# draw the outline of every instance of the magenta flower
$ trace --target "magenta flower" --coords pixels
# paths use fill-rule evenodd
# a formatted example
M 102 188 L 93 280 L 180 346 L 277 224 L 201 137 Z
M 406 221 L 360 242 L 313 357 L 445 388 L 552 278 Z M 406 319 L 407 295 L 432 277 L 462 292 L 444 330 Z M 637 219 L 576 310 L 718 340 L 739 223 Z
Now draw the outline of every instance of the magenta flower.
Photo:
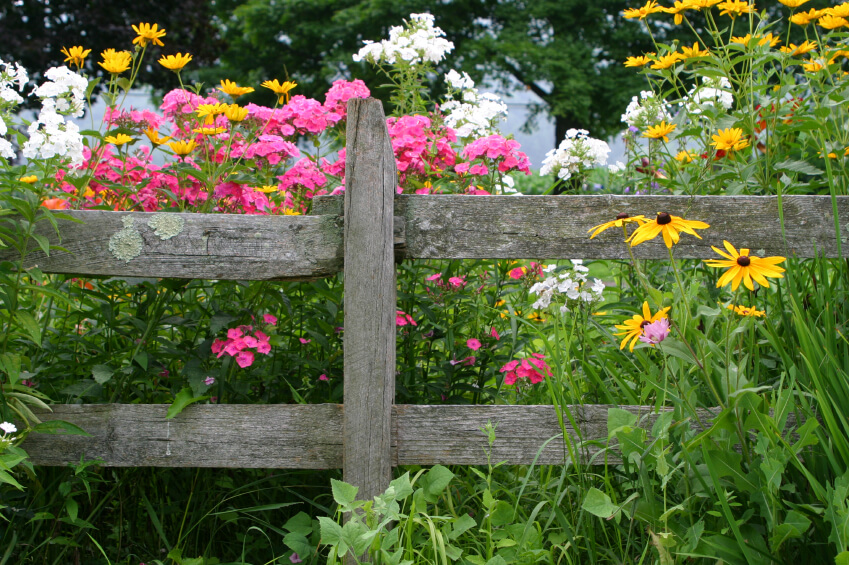
M 500 340 L 500 336 L 494 326 L 491 329 L 490 335 L 497 340 Z
M 662 318 L 643 327 L 643 333 L 639 336 L 639 340 L 644 343 L 647 343 L 653 346 L 663 341 L 670 334 L 669 320 L 666 318 Z
M 413 318 L 408 314 L 402 311 L 398 310 L 396 313 L 396 326 L 400 326 L 399 327 L 408 325 L 417 326 L 417 324 Z
M 299 338 L 300 343 L 303 344 L 307 344 L 311 342 L 311 339 Z
M 537 353 L 533 353 L 531 357 L 520 360 L 514 360 L 507 363 L 499 370 L 504 374 L 504 385 L 513 385 L 521 378 L 527 378 L 533 385 L 542 382 L 544 378 L 552 375 L 550 368 L 544 361 L 544 355 Z
M 467 284 L 465 277 L 453 277 L 449 278 L 449 284 L 456 289 L 461 289 Z
M 275 316 L 271 314 L 264 314 L 263 316 L 263 320 L 265 324 L 273 325 L 277 325 L 278 318 Z
M 215 379 L 213 377 L 209 376 L 204 379 L 204 384 L 208 386 L 210 386 L 215 383 Z
M 253 352 L 249 351 L 240 351 L 236 356 L 236 360 L 241 368 L 245 368 L 251 365 L 254 361 L 254 356 Z
M 474 351 L 476 351 L 481 348 L 482 344 L 479 340 L 474 338 L 471 338 L 467 340 L 467 347 L 468 347 Z
M 321 374 L 318 378 L 318 380 L 323 381 L 329 381 L 329 379 L 326 374 Z

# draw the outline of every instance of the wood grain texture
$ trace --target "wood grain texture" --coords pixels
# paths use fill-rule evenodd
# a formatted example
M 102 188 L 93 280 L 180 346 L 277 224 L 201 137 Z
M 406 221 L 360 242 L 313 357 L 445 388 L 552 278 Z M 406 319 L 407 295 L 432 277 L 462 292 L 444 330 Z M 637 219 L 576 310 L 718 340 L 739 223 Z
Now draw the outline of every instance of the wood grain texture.
M 38 231 L 54 244 L 60 244 L 71 252 L 53 251 L 48 258 L 40 249 L 30 254 L 27 266 L 37 265 L 43 272 L 89 275 L 236 280 L 284 280 L 313 279 L 334 274 L 341 270 L 343 259 L 342 226 L 337 215 L 305 216 L 270 216 L 184 213 L 179 214 L 97 211 L 66 211 L 81 222 L 60 221 L 61 243 L 47 222 L 40 224 Z M 126 217 L 132 218 L 133 227 L 141 238 L 142 246 L 139 254 L 128 261 L 117 258 L 110 249 L 110 240 L 125 228 Z M 183 224 L 179 233 L 165 239 L 150 224 L 156 217 L 175 217 Z M 0 260 L 11 258 L 10 250 L 1 250 Z
M 403 195 L 396 200 L 396 214 L 405 217 L 406 256 L 410 258 L 479 258 L 608 259 L 628 257 L 621 228 L 609 229 L 590 241 L 589 228 L 614 219 L 621 212 L 653 218 L 661 210 L 686 219 L 708 222 L 712 228 L 699 231 L 703 240 L 684 233 L 674 251 L 678 258 L 716 258 L 711 245 L 722 247 L 723 238 L 736 246 L 750 248 L 755 255 L 777 255 L 802 257 L 837 256 L 837 240 L 830 196 L 786 196 L 783 201 L 787 246 L 781 236 L 778 197 L 700 196 L 527 196 Z M 838 197 L 838 212 L 843 256 L 849 257 L 849 197 Z M 661 237 L 633 248 L 636 258 L 669 258 Z
M 374 99 L 353 99 L 348 102 L 349 135 L 347 145 L 344 241 L 345 245 L 344 316 L 345 337 L 344 352 L 344 480 L 359 487 L 359 497 L 370 498 L 385 491 L 391 479 L 391 410 L 394 402 L 396 285 L 394 262 L 393 201 L 397 179 L 394 157 L 381 103 Z
M 342 464 L 342 405 L 191 405 L 174 419 L 165 420 L 168 405 L 116 404 L 97 405 L 54 405 L 52 413 L 38 415 L 43 420 L 64 420 L 78 425 L 93 436 L 31 434 L 23 444 L 35 464 L 57 466 L 80 461 L 81 455 L 88 459 L 101 458 L 106 466 L 125 467 L 205 467 L 317 469 L 339 468 Z

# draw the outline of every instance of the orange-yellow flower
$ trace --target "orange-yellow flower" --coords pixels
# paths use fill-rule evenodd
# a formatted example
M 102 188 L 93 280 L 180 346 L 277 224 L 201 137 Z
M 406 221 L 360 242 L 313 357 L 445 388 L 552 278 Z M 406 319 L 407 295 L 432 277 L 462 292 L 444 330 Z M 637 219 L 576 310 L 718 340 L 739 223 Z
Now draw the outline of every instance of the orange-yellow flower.
M 264 185 L 260 187 L 254 187 L 254 190 L 260 192 L 265 193 L 269 193 L 278 191 L 278 186 L 276 185 Z
M 625 9 L 623 13 L 624 18 L 629 19 L 644 19 L 651 14 L 663 11 L 664 8 L 657 6 L 657 0 L 649 0 L 645 5 L 639 8 L 633 8 Z
M 69 48 L 62 47 L 61 51 L 65 56 L 64 62 L 68 63 L 70 65 L 75 65 L 79 70 L 83 63 L 84 59 L 88 56 L 92 49 L 85 49 L 81 46 L 74 46 Z
M 798 46 L 792 43 L 788 46 L 779 48 L 782 53 L 788 53 L 792 56 L 802 55 L 814 50 L 817 48 L 817 43 L 806 40 Z
M 223 79 L 220 84 L 222 85 L 218 89 L 218 90 L 235 98 L 249 93 L 254 92 L 255 89 L 251 87 L 240 87 L 235 83 L 227 79 Z
M 765 311 L 761 311 L 757 310 L 753 307 L 749 307 L 729 304 L 727 308 L 742 316 L 751 317 L 765 317 Z
M 171 136 L 161 137 L 160 136 L 157 130 L 152 127 L 148 127 L 144 132 L 145 134 L 151 142 L 153 144 L 158 146 L 167 142 L 171 139 Z
M 802 64 L 802 68 L 807 72 L 812 73 L 818 72 L 824 68 L 824 66 L 821 62 L 814 60 L 810 60 L 809 62 Z
M 118 146 L 134 141 L 131 136 L 121 133 L 119 133 L 115 136 L 108 136 L 104 137 L 104 141 Z
M 752 13 L 754 12 L 754 5 L 742 0 L 725 0 L 716 6 L 721 10 L 719 15 L 728 15 L 733 19 L 740 15 Z
M 632 247 L 653 239 L 658 235 L 662 235 L 665 245 L 671 249 L 673 244 L 677 244 L 680 238 L 679 232 L 689 233 L 700 239 L 702 238 L 693 230 L 698 229 L 706 229 L 710 227 L 707 223 L 698 221 L 686 220 L 680 217 L 671 215 L 665 212 L 660 212 L 655 219 L 647 222 L 636 229 L 628 240 Z
M 653 61 L 650 57 L 646 55 L 642 55 L 638 56 L 627 57 L 625 63 L 624 61 L 624 66 L 629 67 L 636 67 L 643 66 Z
M 686 46 L 682 46 L 681 50 L 682 52 L 682 56 L 687 59 L 703 57 L 710 56 L 709 49 L 701 50 L 698 42 L 694 42 L 693 47 Z
M 140 23 L 138 26 L 132 25 L 133 30 L 138 34 L 137 37 L 133 39 L 133 44 L 137 44 L 144 48 L 150 41 L 155 45 L 162 46 L 164 45 L 160 39 L 162 37 L 166 35 L 166 31 L 158 28 L 158 24 L 154 23 L 152 26 L 146 23 Z
M 647 301 L 642 304 L 642 315 L 636 314 L 630 319 L 625 320 L 621 325 L 615 325 L 614 327 L 623 331 L 613 335 L 625 335 L 620 344 L 620 350 L 624 349 L 630 340 L 629 350 L 633 352 L 635 346 L 643 332 L 644 327 L 661 319 L 666 318 L 670 307 L 663 308 L 654 314 L 652 314 Z
M 849 25 L 849 21 L 845 18 L 831 15 L 830 13 L 819 18 L 816 24 L 826 29 L 832 30 Z
M 21 183 L 22 182 L 29 184 L 32 184 L 36 182 L 37 182 L 38 178 L 36 175 L 29 175 L 27 176 L 23 176 L 18 179 Z
M 201 126 L 203 127 L 193 128 L 192 132 L 205 135 L 217 135 L 225 132 L 227 128 L 222 126 L 217 127 L 213 126 Z
M 240 122 L 244 120 L 247 116 L 248 112 L 247 108 L 240 107 L 236 104 L 232 104 L 226 107 L 224 114 L 230 122 Z
M 691 151 L 683 150 L 675 155 L 674 159 L 680 162 L 690 163 L 698 155 Z
M 124 72 L 130 67 L 132 56 L 128 51 L 116 51 L 110 48 L 100 54 L 104 61 L 97 63 L 109 73 L 118 74 Z
M 644 215 L 631 216 L 624 212 L 619 214 L 618 214 L 614 220 L 595 226 L 589 229 L 588 232 L 592 232 L 589 239 L 592 239 L 604 231 L 611 228 L 617 227 L 621 228 L 630 223 L 636 223 L 638 227 L 647 222 Z
M 52 198 L 46 199 L 40 205 L 51 210 L 62 210 L 70 208 L 70 204 L 68 201 L 61 198 Z
M 672 66 L 685 58 L 682 54 L 676 52 L 672 52 L 662 56 L 655 62 L 651 65 L 650 69 L 661 70 L 666 69 Z
M 696 10 L 700 10 L 710 8 L 722 2 L 722 0 L 687 0 L 688 8 Z
M 749 146 L 749 141 L 743 137 L 743 132 L 741 128 L 727 128 L 718 130 L 717 135 L 712 136 L 713 141 L 711 144 L 718 150 L 737 151 Z
M 297 83 L 290 81 L 286 81 L 281 84 L 276 78 L 273 81 L 269 80 L 263 82 L 261 86 L 269 89 L 278 94 L 279 99 L 278 102 L 281 103 L 288 102 L 289 98 L 289 92 L 298 85 Z
M 797 8 L 809 1 L 810 0 L 779 0 L 780 3 L 788 7 L 793 8 Z
M 849 2 L 845 2 L 826 9 L 827 13 L 831 15 L 836 17 L 849 18 Z
M 172 150 L 176 154 L 180 156 L 184 156 L 189 154 L 195 149 L 197 145 L 194 140 L 181 140 L 177 141 L 169 142 L 168 145 Z
M 665 120 L 658 124 L 648 127 L 646 132 L 643 133 L 643 136 L 651 139 L 663 139 L 664 142 L 669 142 L 668 135 L 677 128 L 675 124 L 667 124 Z
M 766 277 L 775 278 L 783 278 L 784 269 L 776 265 L 787 260 L 780 256 L 761 258 L 750 255 L 750 249 L 742 248 L 738 251 L 727 241 L 722 241 L 727 253 L 713 246 L 713 250 L 726 259 L 720 259 L 704 260 L 708 266 L 720 268 L 727 267 L 728 269 L 719 279 L 716 286 L 721 287 L 731 283 L 732 291 L 736 291 L 741 281 L 750 290 L 754 290 L 753 279 L 762 286 L 770 287 Z
M 161 57 L 158 61 L 160 65 L 170 70 L 177 72 L 181 70 L 192 60 L 192 56 L 188 54 L 177 53 L 176 55 L 170 55 Z
M 675 0 L 673 7 L 669 8 L 663 8 L 663 12 L 670 14 L 674 14 L 674 23 L 679 26 L 682 23 L 684 15 L 683 16 L 683 11 L 689 9 L 693 9 L 689 0 Z
M 818 10 L 813 8 L 805 12 L 799 12 L 794 14 L 790 17 L 790 21 L 795 24 L 803 26 L 808 24 L 812 21 L 816 20 L 825 14 L 825 10 Z

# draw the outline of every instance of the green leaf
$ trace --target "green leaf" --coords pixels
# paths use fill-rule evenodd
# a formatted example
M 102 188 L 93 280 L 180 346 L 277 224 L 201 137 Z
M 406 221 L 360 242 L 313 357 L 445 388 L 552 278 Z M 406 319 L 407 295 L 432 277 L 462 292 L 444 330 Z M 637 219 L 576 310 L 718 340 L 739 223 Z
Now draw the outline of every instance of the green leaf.
M 495 508 L 491 513 L 491 522 L 494 527 L 503 526 L 512 523 L 514 520 L 514 510 L 512 504 L 499 500 L 496 504 Z
M 358 487 L 335 479 L 331 479 L 332 494 L 335 502 L 342 506 L 350 506 L 356 498 Z
M 410 481 L 409 472 L 405 472 L 403 475 L 390 482 L 390 486 L 395 488 L 395 493 L 394 497 L 397 502 L 407 497 L 413 493 L 413 489 Z
M 792 160 L 785 160 L 774 165 L 775 170 L 782 171 L 792 172 L 810 175 L 819 175 L 823 174 L 823 171 L 812 165 L 804 161 Z
M 610 519 L 618 513 L 619 507 L 615 505 L 607 494 L 592 486 L 588 491 L 582 504 L 582 509 L 598 517 L 605 519 Z
M 72 521 L 77 521 L 79 507 L 77 502 L 73 498 L 69 498 L 65 500 L 65 508 L 68 514 Z
M 435 465 L 419 479 L 419 483 L 424 491 L 425 500 L 429 502 L 436 502 L 437 498 L 445 489 L 453 478 L 454 474 L 444 466 L 440 465 Z
M 303 534 L 305 536 L 311 535 L 312 529 L 312 519 L 309 515 L 302 511 L 291 518 L 283 525 L 283 529 L 284 529 L 290 532 Z
M 618 408 L 614 407 L 608 409 L 607 430 L 608 428 L 608 438 L 612 437 L 617 431 L 635 426 L 637 421 L 637 416 L 631 412 Z
M 63 432 L 70 435 L 77 435 L 91 437 L 89 433 L 74 424 L 59 420 L 52 420 L 48 421 L 44 421 L 37 424 L 32 428 L 32 432 L 47 434 L 57 434 Z
M 5 471 L 0 470 L 0 483 L 5 483 L 11 485 L 20 490 L 23 491 L 24 487 L 17 482 L 10 474 Z
M 466 531 L 477 526 L 477 522 L 472 517 L 467 514 L 463 514 L 453 522 L 451 530 L 447 537 L 451 540 L 455 540 Z
M 98 364 L 92 367 L 92 376 L 98 384 L 104 384 L 109 381 L 112 377 L 114 373 L 113 369 L 107 365 Z
M 849 551 L 843 551 L 835 557 L 835 565 L 849 565 Z
M 15 314 L 15 318 L 21 326 L 37 345 L 41 346 L 41 330 L 35 318 L 27 310 L 18 310 Z
M 184 408 L 196 402 L 208 399 L 208 396 L 193 396 L 190 387 L 184 387 L 175 397 L 174 401 L 167 410 L 166 419 L 172 419 L 182 412 Z

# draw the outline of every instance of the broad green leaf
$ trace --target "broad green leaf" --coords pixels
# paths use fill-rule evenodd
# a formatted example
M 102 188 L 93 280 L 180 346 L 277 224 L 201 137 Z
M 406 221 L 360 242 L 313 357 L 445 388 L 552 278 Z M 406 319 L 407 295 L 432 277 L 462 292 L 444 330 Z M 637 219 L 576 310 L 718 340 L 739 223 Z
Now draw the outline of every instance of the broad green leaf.
M 74 424 L 60 420 L 52 420 L 48 421 L 44 421 L 37 424 L 32 428 L 32 432 L 47 434 L 52 434 L 65 433 L 71 435 L 77 435 L 91 437 L 91 434 Z
M 320 525 L 321 543 L 327 545 L 338 544 L 341 539 L 342 533 L 342 527 L 338 525 L 335 521 L 327 517 L 322 516 L 318 518 Z
M 588 512 L 598 517 L 605 519 L 610 519 L 619 511 L 619 507 L 615 505 L 607 494 L 592 486 L 587 493 L 582 504 L 582 508 Z
M 607 430 L 608 428 L 608 438 L 612 437 L 614 433 L 622 429 L 629 428 L 635 426 L 637 421 L 637 416 L 630 412 L 616 407 L 608 408 Z
M 336 503 L 343 506 L 348 506 L 352 504 L 356 498 L 358 487 L 349 484 L 335 479 L 331 479 L 331 483 L 333 498 Z
M 437 498 L 444 490 L 448 485 L 455 475 L 443 465 L 435 465 L 419 479 L 419 484 L 424 491 L 425 499 L 429 502 L 436 502 Z
M 447 537 L 451 540 L 455 540 L 466 531 L 477 526 L 477 522 L 472 517 L 467 514 L 463 514 L 453 522 L 451 530 Z
M 28 311 L 22 310 L 18 310 L 15 314 L 15 318 L 24 330 L 32 339 L 37 345 L 41 346 L 41 329 L 33 316 Z
M 186 407 L 196 402 L 208 399 L 208 396 L 193 396 L 190 387 L 184 387 L 175 397 L 174 401 L 167 410 L 166 419 L 172 419 L 182 412 Z
M 109 381 L 112 377 L 114 373 L 113 369 L 107 365 L 98 364 L 92 367 L 92 376 L 98 384 L 104 384 Z

